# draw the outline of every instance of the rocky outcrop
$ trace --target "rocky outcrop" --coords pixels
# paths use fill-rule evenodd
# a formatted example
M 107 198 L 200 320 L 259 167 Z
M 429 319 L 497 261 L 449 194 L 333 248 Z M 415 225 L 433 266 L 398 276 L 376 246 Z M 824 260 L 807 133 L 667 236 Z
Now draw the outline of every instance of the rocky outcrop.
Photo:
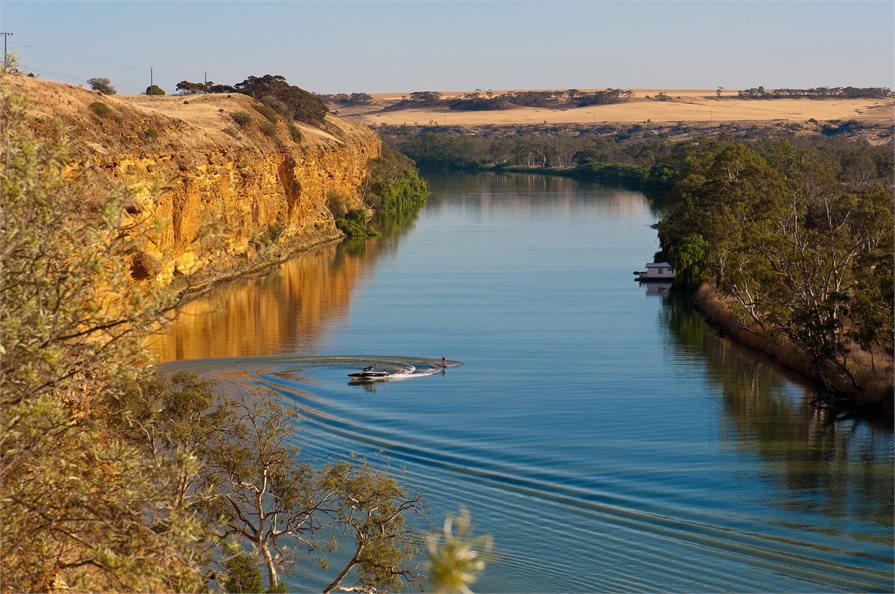
M 18 76 L 3 77 L 7 91 L 20 92 L 29 99 L 29 123 L 40 135 L 52 136 L 60 123 L 70 144 L 73 170 L 100 170 L 97 196 L 105 195 L 105 186 L 122 185 L 128 190 L 122 215 L 138 225 L 134 258 L 130 265 L 134 277 L 168 283 L 178 277 L 223 276 L 281 259 L 291 252 L 341 237 L 326 203 L 334 193 L 349 204 L 360 204 L 359 188 L 368 174 L 368 161 L 380 155 L 381 139 L 365 127 L 329 116 L 321 128 L 295 123 L 293 128 L 281 117 L 272 123 L 254 108 L 261 104 L 241 94 L 183 97 L 105 97 L 79 87 Z M 98 102 L 109 109 L 96 108 Z

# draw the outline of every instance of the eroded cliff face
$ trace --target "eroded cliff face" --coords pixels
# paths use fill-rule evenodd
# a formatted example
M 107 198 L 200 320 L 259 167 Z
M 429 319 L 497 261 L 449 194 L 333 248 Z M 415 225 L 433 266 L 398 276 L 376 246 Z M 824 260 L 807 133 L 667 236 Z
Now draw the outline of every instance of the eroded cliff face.
M 106 97 L 79 87 L 17 76 L 5 78 L 5 85 L 29 98 L 29 123 L 38 133 L 50 136 L 60 123 L 70 143 L 74 170 L 93 167 L 103 172 L 96 184 L 123 184 L 130 192 L 123 217 L 137 223 L 134 275 L 167 284 L 177 276 L 227 275 L 280 259 L 294 251 L 341 237 L 326 202 L 334 194 L 354 207 L 360 204 L 359 190 L 368 173 L 368 161 L 380 155 L 381 140 L 368 128 L 329 116 L 322 128 L 296 123 L 300 140 L 281 118 L 272 124 L 254 108 L 260 104 L 242 94 L 163 97 Z M 248 122 L 240 126 L 232 116 L 241 112 L 247 114 Z

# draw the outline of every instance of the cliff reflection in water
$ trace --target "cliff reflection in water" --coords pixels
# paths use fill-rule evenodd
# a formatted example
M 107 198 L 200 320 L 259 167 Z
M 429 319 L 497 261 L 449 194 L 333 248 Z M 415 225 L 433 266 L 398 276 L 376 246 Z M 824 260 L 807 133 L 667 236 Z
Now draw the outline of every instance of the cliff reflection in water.
M 380 250 L 389 243 L 370 241 L 359 248 L 347 249 L 341 245 L 331 245 L 295 257 L 261 276 L 238 280 L 215 289 L 211 293 L 180 308 L 175 319 L 150 341 L 149 348 L 159 362 L 175 360 L 302 352 L 313 349 L 323 332 L 346 318 L 352 293 L 374 262 Z
M 891 540 L 895 488 L 892 458 L 893 437 L 891 427 L 858 419 L 835 420 L 830 412 L 811 406 L 814 390 L 805 384 L 787 383 L 779 369 L 759 354 L 749 352 L 714 334 L 692 309 L 675 296 L 671 296 L 662 310 L 663 323 L 672 338 L 680 345 L 683 356 L 705 362 L 707 377 L 719 390 L 723 401 L 722 410 L 728 422 L 721 425 L 721 440 L 735 445 L 743 453 L 757 455 L 768 468 L 761 477 L 770 484 L 768 504 L 793 511 L 819 512 L 832 519 L 852 517 L 881 526 L 881 536 Z M 736 432 L 729 440 L 724 437 L 727 431 Z

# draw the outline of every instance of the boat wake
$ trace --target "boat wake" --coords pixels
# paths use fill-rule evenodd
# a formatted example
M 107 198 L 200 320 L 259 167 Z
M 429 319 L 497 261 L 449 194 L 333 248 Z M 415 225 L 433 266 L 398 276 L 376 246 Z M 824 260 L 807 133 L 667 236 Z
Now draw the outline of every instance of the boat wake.
M 461 361 L 416 357 L 371 355 L 335 355 L 301 356 L 276 355 L 268 356 L 172 361 L 158 365 L 157 369 L 164 374 L 175 373 L 182 370 L 189 370 L 204 375 L 214 375 L 217 371 L 240 372 L 275 369 L 281 372 L 287 370 L 299 370 L 303 372 L 314 369 L 345 369 L 356 372 L 361 368 L 367 369 L 373 368 L 386 374 L 367 378 L 363 378 L 363 372 L 350 374 L 351 383 L 371 379 L 382 381 L 400 381 L 442 374 L 446 369 L 462 366 Z

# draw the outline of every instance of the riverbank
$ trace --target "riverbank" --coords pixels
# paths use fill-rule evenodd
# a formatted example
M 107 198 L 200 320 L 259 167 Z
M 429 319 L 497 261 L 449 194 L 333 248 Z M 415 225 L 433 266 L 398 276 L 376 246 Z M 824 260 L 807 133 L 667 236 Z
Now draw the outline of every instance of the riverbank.
M 825 391 L 820 373 L 808 355 L 783 337 L 766 331 L 745 327 L 731 311 L 724 298 L 707 284 L 702 284 L 693 295 L 694 306 L 706 323 L 716 329 L 720 334 L 766 355 L 776 363 L 809 379 L 819 386 L 819 397 L 812 403 L 818 406 L 829 407 L 842 413 L 856 413 L 874 416 L 883 414 L 891 417 L 895 411 L 893 407 L 893 372 L 895 368 L 892 357 L 878 352 L 876 361 L 871 364 L 864 356 L 859 360 L 853 360 L 853 366 L 850 370 L 856 379 L 857 387 L 850 379 L 829 366 L 827 370 L 829 379 L 833 380 L 833 392 Z

